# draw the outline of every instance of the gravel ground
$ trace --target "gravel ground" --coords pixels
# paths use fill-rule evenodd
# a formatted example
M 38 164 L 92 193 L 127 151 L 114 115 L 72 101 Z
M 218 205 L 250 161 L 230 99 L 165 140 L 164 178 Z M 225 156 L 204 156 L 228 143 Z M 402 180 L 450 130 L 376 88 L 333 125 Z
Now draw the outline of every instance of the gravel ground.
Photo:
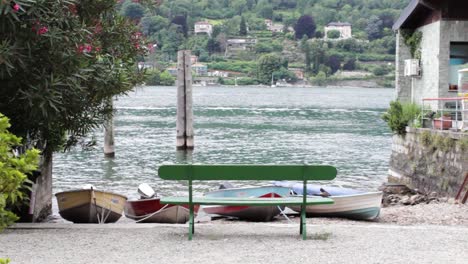
M 193 241 L 187 241 L 187 233 L 188 229 L 186 225 L 149 224 L 136 224 L 124 218 L 116 224 L 102 225 L 81 225 L 66 223 L 19 224 L 0 234 L 0 257 L 9 257 L 13 264 L 20 263 L 46 264 L 61 263 L 142 263 L 205 263 L 212 264 L 220 262 L 227 263 L 307 263 L 315 262 L 328 263 L 467 263 L 468 255 L 468 205 L 441 203 L 439 204 L 422 204 L 411 206 L 396 206 L 383 208 L 378 220 L 370 222 L 356 221 L 333 218 L 308 218 L 308 241 L 302 241 L 298 235 L 299 219 L 291 214 L 290 222 L 282 217 L 271 223 L 252 223 L 229 220 L 218 220 L 196 224 L 196 233 Z M 203 215 L 199 220 L 204 221 Z
M 308 225 L 308 241 L 300 240 L 297 224 L 233 222 L 227 225 L 212 223 L 197 224 L 194 241 L 187 241 L 187 225 L 128 224 L 98 225 L 48 224 L 19 225 L 14 229 L 9 229 L 0 235 L 0 256 L 11 258 L 12 263 L 52 264 L 57 263 L 136 263 L 140 264 L 151 263 L 206 263 L 211 264 L 220 263 L 350 263 L 465 263 L 468 258 L 468 231 L 468 227 L 428 226 L 401 226 L 370 223 L 357 225 L 335 224 Z

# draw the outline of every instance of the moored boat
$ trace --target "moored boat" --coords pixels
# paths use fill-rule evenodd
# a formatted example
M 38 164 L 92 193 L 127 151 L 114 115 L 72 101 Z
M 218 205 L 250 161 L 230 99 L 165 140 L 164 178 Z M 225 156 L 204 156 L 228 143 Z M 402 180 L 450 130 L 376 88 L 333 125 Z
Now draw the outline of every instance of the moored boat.
M 281 212 L 282 208 L 278 206 L 220 206 L 217 205 L 213 206 L 206 206 L 202 209 L 209 214 L 214 214 L 223 216 L 234 217 L 244 220 L 251 221 L 270 221 Z M 289 188 L 274 186 L 266 186 L 262 187 L 232 188 L 226 189 L 222 189 L 206 193 L 205 197 L 237 197 L 282 197 L 289 196 L 290 191 Z
M 141 196 L 140 200 L 127 201 L 124 208 L 124 212 L 126 217 L 134 220 L 138 223 L 186 223 L 189 219 L 189 209 L 188 205 L 161 204 L 160 199 L 152 188 L 148 184 L 144 183 L 139 185 L 138 192 Z M 194 205 L 194 212 L 196 217 L 199 207 L 199 205 Z
M 127 197 L 119 194 L 96 190 L 92 187 L 87 189 L 83 189 L 61 192 L 55 194 L 58 203 L 59 213 L 63 218 L 74 223 L 113 223 L 120 219 Z
M 340 217 L 358 220 L 372 220 L 378 217 L 380 213 L 382 197 L 382 192 L 367 192 L 353 189 L 336 187 L 307 184 L 307 193 L 308 197 L 327 196 L 334 200 L 334 204 L 328 205 L 315 205 L 306 207 L 306 215 L 311 216 Z M 290 187 L 295 194 L 303 196 L 303 184 L 293 184 L 286 182 L 277 182 L 276 185 Z M 299 213 L 301 209 L 299 206 L 291 206 L 290 208 Z
M 126 217 L 134 220 L 140 223 L 186 223 L 189 219 L 189 210 L 188 205 L 178 206 L 180 205 L 160 204 L 160 197 L 155 198 L 143 199 L 131 201 L 127 201 L 125 207 L 124 212 Z M 195 205 L 194 207 L 195 217 L 198 211 L 199 206 Z

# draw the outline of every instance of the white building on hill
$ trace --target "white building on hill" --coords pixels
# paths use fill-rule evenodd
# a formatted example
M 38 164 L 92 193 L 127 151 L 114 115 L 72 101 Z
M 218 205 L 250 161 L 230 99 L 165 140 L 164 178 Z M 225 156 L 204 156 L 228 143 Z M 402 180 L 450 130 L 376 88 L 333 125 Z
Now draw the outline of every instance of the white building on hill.
M 331 31 L 335 30 L 340 32 L 340 37 L 337 39 L 347 39 L 352 38 L 352 27 L 350 23 L 344 22 L 330 22 L 324 29 L 324 36 L 325 40 L 327 37 L 327 33 L 330 31 Z
M 195 34 L 204 33 L 209 34 L 207 35 L 211 36 L 213 29 L 213 25 L 207 21 L 198 21 L 200 22 L 196 22 L 194 26 L 194 30 Z

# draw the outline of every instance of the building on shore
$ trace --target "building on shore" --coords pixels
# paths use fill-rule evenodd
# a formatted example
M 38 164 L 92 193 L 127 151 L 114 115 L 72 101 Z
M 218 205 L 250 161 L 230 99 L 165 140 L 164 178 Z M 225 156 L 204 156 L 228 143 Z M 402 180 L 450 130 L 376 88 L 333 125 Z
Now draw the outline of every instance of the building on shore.
M 167 68 L 166 69 L 166 70 L 169 74 L 173 76 L 177 76 L 178 70 L 177 72 L 177 67 L 169 67 Z
M 458 82 L 458 71 L 461 65 L 468 62 L 468 1 L 464 0 L 441 1 L 435 0 L 428 0 L 422 1 L 412 0 L 395 23 L 393 29 L 397 32 L 396 55 L 396 88 L 397 98 L 401 101 L 409 101 L 421 104 L 423 98 L 439 98 L 456 96 L 456 90 Z M 416 51 L 411 54 L 411 48 L 405 44 L 405 39 L 411 38 L 420 38 L 420 45 L 412 48 Z
M 192 70 L 195 75 L 200 76 L 207 76 L 208 74 L 208 69 L 207 65 L 201 63 L 197 63 L 192 65 Z
M 194 24 L 194 33 L 196 34 L 203 33 L 209 35 L 210 37 L 213 31 L 213 26 L 210 22 L 206 21 L 199 21 Z
M 288 68 L 289 71 L 295 74 L 296 78 L 299 80 L 304 80 L 304 70 L 300 68 Z
M 459 70 L 468 62 L 468 1 L 462 0 L 441 1 L 437 0 L 412 0 L 402 12 L 392 28 L 397 31 L 396 50 L 396 99 L 404 103 L 412 102 L 422 106 L 423 112 L 416 118 L 419 124 L 406 127 L 405 134 L 393 135 L 392 151 L 389 167 L 389 181 L 407 184 L 425 193 L 435 192 L 439 195 L 453 197 L 463 189 L 463 183 L 468 177 L 468 148 L 464 147 L 468 141 L 466 110 L 468 110 L 468 101 L 459 96 L 458 83 Z
M 327 39 L 327 35 L 329 31 L 336 31 L 340 32 L 340 37 L 336 39 L 340 40 L 352 38 L 352 26 L 350 23 L 344 22 L 332 22 L 326 25 L 324 29 L 324 38 Z

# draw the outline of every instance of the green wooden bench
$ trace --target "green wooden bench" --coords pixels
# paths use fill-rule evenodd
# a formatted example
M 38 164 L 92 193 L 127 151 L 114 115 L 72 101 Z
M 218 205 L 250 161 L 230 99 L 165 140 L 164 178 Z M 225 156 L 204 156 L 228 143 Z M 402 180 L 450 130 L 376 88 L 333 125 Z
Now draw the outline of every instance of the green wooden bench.
M 305 194 L 307 181 L 314 180 L 331 180 L 335 178 L 337 173 L 337 169 L 331 166 L 295 165 L 162 165 L 158 171 L 159 177 L 166 180 L 183 180 L 188 181 L 188 197 L 165 197 L 161 198 L 161 203 L 166 204 L 188 204 L 190 212 L 189 225 L 189 240 L 192 240 L 192 236 L 194 232 L 194 205 L 221 205 L 244 206 L 265 206 L 272 205 L 281 206 L 302 205 L 300 221 L 300 233 L 305 241 L 306 237 L 306 218 L 305 209 L 306 205 L 333 204 L 333 199 L 320 197 L 314 198 L 307 198 L 306 194 L 302 198 L 298 197 L 268 198 L 235 198 L 193 197 L 192 185 L 192 181 L 197 180 L 203 181 L 208 180 L 215 180 L 220 181 L 233 180 L 246 181 L 251 180 L 260 181 L 264 180 L 271 181 L 283 180 L 294 181 L 303 181 Z

